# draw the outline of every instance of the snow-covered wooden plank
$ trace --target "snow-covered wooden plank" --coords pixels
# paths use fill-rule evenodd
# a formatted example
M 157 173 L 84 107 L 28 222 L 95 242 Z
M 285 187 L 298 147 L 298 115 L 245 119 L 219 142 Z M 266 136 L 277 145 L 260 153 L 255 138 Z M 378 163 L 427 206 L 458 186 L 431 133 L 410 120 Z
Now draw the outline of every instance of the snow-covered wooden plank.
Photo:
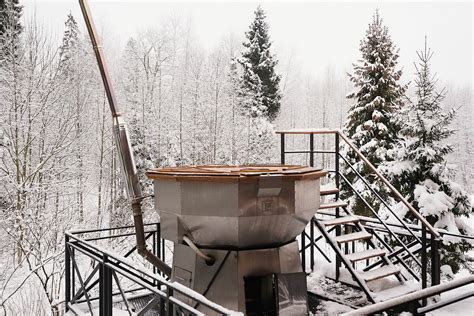
M 394 275 L 400 273 L 400 269 L 395 266 L 385 266 L 369 271 L 363 271 L 359 272 L 362 278 L 367 282 L 382 278 L 390 275 Z
M 358 222 L 360 220 L 355 216 L 344 216 L 346 217 L 341 217 L 329 220 L 326 220 L 321 223 L 326 226 L 331 226 L 343 224 L 352 223 Z
M 348 204 L 345 202 L 341 201 L 337 201 L 335 202 L 325 203 L 320 205 L 319 209 L 328 209 L 342 207 L 346 207 Z
M 335 194 L 339 192 L 339 189 L 335 187 L 325 187 L 321 186 L 320 191 L 320 195 L 323 196 Z
M 387 253 L 384 249 L 380 249 L 376 248 L 377 249 L 370 249 L 363 251 L 353 253 L 346 255 L 347 259 L 348 259 L 352 262 L 354 262 L 371 258 L 381 256 L 382 256 Z
M 361 232 L 352 233 L 348 234 L 340 235 L 342 236 L 337 236 L 334 240 L 338 243 L 345 243 L 358 240 L 362 240 L 371 238 L 372 236 L 371 234 L 365 231 L 361 231 Z

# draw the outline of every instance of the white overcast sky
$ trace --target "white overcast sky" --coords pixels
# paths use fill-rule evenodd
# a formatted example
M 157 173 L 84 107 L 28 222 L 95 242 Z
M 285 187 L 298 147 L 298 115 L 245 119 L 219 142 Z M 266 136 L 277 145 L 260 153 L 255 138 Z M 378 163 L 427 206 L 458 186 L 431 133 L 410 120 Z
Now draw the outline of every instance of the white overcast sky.
M 401 1 L 352 1 L 334 2 L 308 1 L 304 2 L 288 1 L 233 1 L 204 2 L 196 1 L 135 1 L 89 0 L 90 6 L 98 29 L 109 37 L 106 43 L 112 38 L 115 45 L 122 46 L 128 38 L 140 30 L 159 25 L 161 20 L 170 15 L 182 15 L 184 19 L 191 19 L 194 30 L 201 44 L 208 49 L 212 49 L 227 34 L 231 32 L 240 35 L 246 31 L 253 17 L 253 11 L 259 3 L 267 13 L 271 38 L 277 55 L 286 56 L 290 54 L 304 67 L 305 71 L 317 77 L 329 65 L 341 70 L 350 70 L 351 63 L 359 58 L 359 42 L 364 35 L 374 10 L 378 8 L 396 45 L 400 48 L 400 62 L 405 71 L 406 81 L 411 80 L 414 71 L 413 62 L 416 58 L 416 50 L 420 50 L 424 44 L 424 35 L 428 36 L 429 45 L 435 52 L 432 62 L 433 68 L 438 74 L 443 83 L 464 86 L 468 85 L 473 86 L 474 42 L 473 22 L 474 6 L 472 1 L 457 2 L 453 1 L 419 1 L 415 2 Z M 38 20 L 50 27 L 56 36 L 61 36 L 66 15 L 71 11 L 82 27 L 82 18 L 77 0 L 32 0 L 20 1 L 24 6 L 25 16 L 29 17 L 35 12 Z

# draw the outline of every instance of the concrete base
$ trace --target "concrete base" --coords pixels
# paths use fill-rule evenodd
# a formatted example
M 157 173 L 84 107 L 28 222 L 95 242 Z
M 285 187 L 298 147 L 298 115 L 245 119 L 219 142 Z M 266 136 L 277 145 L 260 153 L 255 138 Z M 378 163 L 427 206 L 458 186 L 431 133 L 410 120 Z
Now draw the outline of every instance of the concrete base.
M 172 280 L 182 284 L 204 295 L 209 299 L 232 310 L 244 312 L 248 315 L 259 314 L 266 311 L 274 311 L 280 315 L 303 315 L 307 313 L 307 296 L 306 275 L 302 270 L 297 241 L 281 247 L 265 249 L 237 251 L 202 249 L 204 253 L 212 256 L 217 260 L 211 267 L 189 247 L 182 244 L 175 244 L 173 263 Z M 198 305 L 198 309 L 208 315 L 214 314 L 205 307 Z M 185 301 L 184 297 L 178 297 Z M 193 304 L 189 301 L 186 303 Z

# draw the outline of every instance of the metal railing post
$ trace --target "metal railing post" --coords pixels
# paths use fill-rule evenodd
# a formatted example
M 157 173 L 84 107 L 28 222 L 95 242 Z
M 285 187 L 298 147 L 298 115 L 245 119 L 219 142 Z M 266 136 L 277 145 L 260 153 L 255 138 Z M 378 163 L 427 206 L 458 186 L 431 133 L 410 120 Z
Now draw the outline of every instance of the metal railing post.
M 106 266 L 109 257 L 105 254 L 103 254 L 102 260 L 99 272 L 99 294 L 100 292 L 99 300 L 99 304 L 100 316 L 112 316 L 113 311 L 112 310 L 112 298 L 113 294 L 112 281 L 112 272 L 110 268 Z
M 169 286 L 167 289 L 167 315 L 170 316 L 174 316 L 174 307 L 170 299 L 173 295 L 173 288 L 172 290 Z
M 421 275 L 422 285 L 422 289 L 425 289 L 427 286 L 427 254 L 426 239 L 427 235 L 426 226 L 422 224 L 422 238 L 421 259 L 421 271 L 422 277 Z M 427 302 L 426 298 L 422 300 L 422 306 L 426 306 Z
M 160 259 L 164 262 L 165 262 L 166 256 L 165 257 L 166 253 L 166 241 L 165 239 L 161 239 L 161 248 L 162 246 L 161 255 L 162 258 Z M 164 275 L 164 273 L 161 274 Z
M 158 251 L 157 250 L 157 232 L 154 232 L 152 238 L 152 250 L 154 255 L 157 256 Z M 157 269 L 156 266 L 153 265 L 153 273 L 157 273 Z M 156 280 L 154 280 L 153 283 L 156 284 Z M 159 239 L 158 242 L 159 244 Z M 158 248 L 159 250 L 159 247 Z M 158 257 L 159 259 L 159 256 Z
M 159 223 L 157 223 L 156 226 L 156 235 L 157 241 L 156 248 L 156 254 L 161 260 L 161 251 L 160 247 L 161 245 L 161 228 Z
M 312 221 L 309 222 L 310 228 L 310 267 L 311 271 L 313 270 L 314 266 L 314 226 Z M 310 134 L 309 137 L 309 142 L 310 140 L 309 147 L 310 163 L 309 163 L 311 167 L 314 167 L 314 134 Z
M 161 255 L 161 234 L 160 225 L 158 222 L 156 225 L 155 239 L 156 237 L 155 246 L 155 254 L 158 258 L 163 259 Z M 160 271 L 157 272 L 161 275 L 163 275 L 164 274 Z
M 69 236 L 65 234 L 65 312 L 69 311 L 69 309 L 68 305 L 71 299 L 71 261 L 68 244 L 69 242 Z
M 301 234 L 301 256 L 302 266 L 303 272 L 306 272 L 306 258 L 305 251 L 306 253 L 305 235 L 305 228 Z
M 440 284 L 440 255 L 439 253 L 440 249 L 441 239 L 440 239 L 436 237 L 431 234 L 431 286 L 437 285 Z
M 340 141 L 338 132 L 336 132 L 335 135 L 335 184 L 337 189 L 339 190 L 340 188 L 340 169 L 339 148 L 340 144 L 339 141 Z M 336 273 L 335 277 L 336 281 L 338 281 L 340 276 L 341 260 L 337 255 L 335 260 L 336 266 Z M 341 234 L 341 227 L 338 225 L 336 228 L 336 236 L 340 236 Z M 340 217 L 340 212 L 339 208 L 336 208 L 336 218 Z M 338 190 L 335 195 L 336 202 L 338 199 L 339 201 L 340 194 Z
M 166 315 L 166 301 L 163 296 L 162 298 L 160 295 L 160 304 L 159 308 L 160 310 L 159 315 Z
M 72 295 L 75 295 L 76 291 L 75 290 L 75 275 L 74 270 L 71 276 L 71 280 L 70 284 L 71 290 Z M 75 249 L 71 247 L 70 246 L 69 251 L 70 251 L 69 256 L 75 258 Z M 74 258 L 73 260 L 75 260 Z
M 280 135 L 281 139 L 281 164 L 284 165 L 285 163 L 285 134 L 283 133 Z

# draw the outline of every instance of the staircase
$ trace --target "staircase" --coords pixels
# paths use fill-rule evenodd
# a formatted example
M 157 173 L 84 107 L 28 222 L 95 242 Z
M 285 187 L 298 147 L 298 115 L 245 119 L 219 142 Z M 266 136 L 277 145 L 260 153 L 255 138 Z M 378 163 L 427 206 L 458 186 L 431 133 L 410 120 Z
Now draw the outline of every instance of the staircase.
M 378 302 L 376 294 L 369 286 L 370 282 L 377 280 L 384 279 L 394 276 L 398 280 L 399 290 L 405 294 L 416 289 L 408 286 L 404 286 L 406 279 L 402 276 L 400 267 L 395 266 L 388 257 L 388 251 L 379 247 L 373 235 L 366 230 L 358 217 L 350 213 L 347 209 L 347 203 L 340 201 L 334 202 L 322 203 L 317 214 L 327 215 L 330 213 L 321 211 L 334 209 L 336 214 L 341 208 L 345 212 L 344 216 L 337 217 L 330 219 L 321 219 L 317 216 L 313 219 L 313 223 L 318 229 L 321 234 L 332 248 L 353 279 L 366 295 L 368 300 L 373 303 Z M 329 189 L 322 189 L 320 193 L 322 197 L 330 195 L 335 195 L 340 192 L 336 187 Z M 382 260 L 382 264 L 371 269 L 368 263 L 374 259 Z M 340 233 L 333 236 L 330 232 L 336 230 Z M 350 244 L 353 245 L 351 253 Z M 361 267 L 364 262 L 366 264 Z
M 431 277 L 431 285 L 439 284 L 439 255 L 440 235 L 426 220 L 378 171 L 360 152 L 340 130 L 291 130 L 277 132 L 281 137 L 281 163 L 285 164 L 286 154 L 309 154 L 309 165 L 314 167 L 314 154 L 334 155 L 334 169 L 329 171 L 329 182 L 335 182 L 332 187 L 322 186 L 320 192 L 322 201 L 318 211 L 311 221 L 309 227 L 300 236 L 303 268 L 306 272 L 306 250 L 310 248 L 310 268 L 314 269 L 314 249 L 318 250 L 327 261 L 332 261 L 316 243 L 325 240 L 335 253 L 335 280 L 356 286 L 363 291 L 368 301 L 373 303 L 405 294 L 427 286 L 429 277 Z M 382 197 L 370 186 L 369 181 L 354 169 L 345 154 L 339 150 L 341 140 L 355 155 L 391 193 L 393 198 L 403 203 L 417 220 L 419 225 L 408 224 L 396 214 Z M 398 222 L 387 223 L 354 185 L 339 171 L 341 162 L 353 170 L 357 180 L 373 193 L 371 197 L 386 208 Z M 371 212 L 371 217 L 365 217 L 352 214 L 346 202 L 340 200 L 339 190 L 341 181 L 344 181 L 351 194 L 358 197 Z M 309 150 L 287 151 L 285 147 L 285 135 L 309 135 Z M 314 135 L 334 135 L 334 150 L 314 150 Z M 321 236 L 315 236 L 314 230 L 318 230 Z M 431 265 L 431 276 L 427 271 Z M 427 254 L 431 251 L 430 262 Z

